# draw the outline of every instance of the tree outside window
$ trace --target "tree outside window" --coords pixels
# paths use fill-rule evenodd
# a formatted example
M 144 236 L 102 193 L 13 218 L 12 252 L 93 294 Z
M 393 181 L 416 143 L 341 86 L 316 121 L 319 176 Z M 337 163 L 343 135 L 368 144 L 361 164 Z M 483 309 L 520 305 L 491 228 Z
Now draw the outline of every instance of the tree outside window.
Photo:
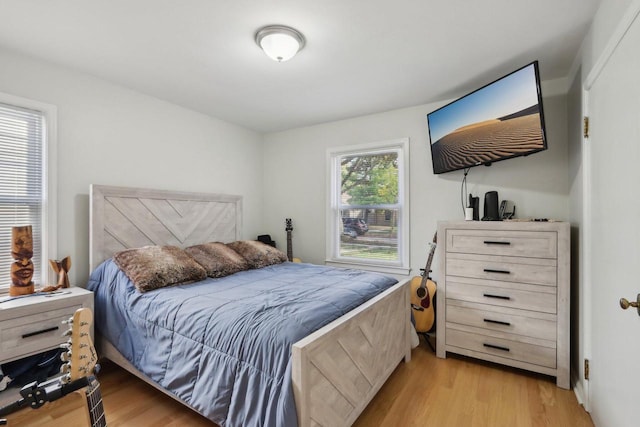
M 397 213 L 398 209 L 389 207 L 398 205 L 398 152 L 376 154 L 363 154 L 351 156 L 343 156 L 340 161 L 341 167 L 341 216 L 343 224 L 343 231 L 340 237 L 340 256 L 353 258 L 376 259 L 395 261 L 399 260 L 397 230 L 398 232 Z M 386 211 L 392 212 L 388 221 Z
M 403 220 L 405 177 L 404 171 L 405 151 L 408 141 L 403 140 L 389 143 L 371 144 L 371 148 L 331 153 L 332 171 L 334 175 L 332 181 L 332 214 L 334 218 L 332 233 L 333 246 L 330 255 L 330 260 L 388 266 L 402 266 L 406 264 L 405 246 L 406 232 L 403 228 Z

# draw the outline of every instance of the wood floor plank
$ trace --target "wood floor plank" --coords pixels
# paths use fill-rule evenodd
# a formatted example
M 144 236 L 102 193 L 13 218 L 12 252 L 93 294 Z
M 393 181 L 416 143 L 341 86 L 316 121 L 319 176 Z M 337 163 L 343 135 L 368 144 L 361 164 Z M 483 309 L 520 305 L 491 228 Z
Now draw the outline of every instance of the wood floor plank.
M 410 364 L 401 363 L 384 386 L 355 423 L 355 427 L 469 426 L 476 427 L 534 427 L 557 426 L 594 427 L 590 417 L 577 402 L 573 391 L 557 388 L 553 378 L 456 356 L 438 360 L 425 343 L 413 350 Z M 112 363 L 104 362 L 99 378 L 108 425 L 112 427 L 190 426 L 215 427 L 215 424 L 166 396 Z M 38 410 L 24 409 L 8 416 L 9 426 L 47 426 L 84 427 L 88 425 L 83 395 L 75 393 L 55 402 L 47 404 Z

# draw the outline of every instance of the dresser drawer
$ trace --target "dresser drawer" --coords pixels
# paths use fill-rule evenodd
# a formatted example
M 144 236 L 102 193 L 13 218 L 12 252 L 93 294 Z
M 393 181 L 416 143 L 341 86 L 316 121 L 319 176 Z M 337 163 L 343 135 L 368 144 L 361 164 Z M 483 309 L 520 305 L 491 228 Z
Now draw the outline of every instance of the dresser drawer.
M 61 335 L 67 330 L 67 326 L 62 324 L 62 321 L 68 320 L 83 305 L 79 304 L 59 309 L 7 320 L 0 322 L 0 351 L 6 359 L 41 351 L 55 347 L 69 339 Z
M 448 254 L 446 261 L 446 275 L 475 278 L 499 281 L 517 282 L 550 286 L 556 286 L 557 280 L 557 268 L 555 260 L 547 259 L 537 259 L 461 254 Z
M 518 231 L 494 230 L 466 230 L 448 229 L 446 236 L 446 252 L 482 254 L 508 256 L 535 257 L 553 259 L 557 257 L 557 233 L 551 232 Z
M 477 304 L 475 308 L 470 308 L 449 303 L 446 308 L 446 320 L 448 322 L 477 327 L 497 331 L 553 341 L 556 341 L 556 323 L 555 316 L 548 316 L 553 318 L 553 320 L 540 318 L 528 317 L 507 312 L 496 311 L 493 306 Z
M 556 349 L 539 345 L 526 343 L 505 339 L 488 336 L 480 334 L 448 328 L 446 330 L 446 345 L 466 349 L 485 354 L 488 354 L 533 364 L 550 368 L 556 368 Z
M 557 299 L 556 293 L 545 292 L 555 288 L 504 282 L 490 282 L 478 280 L 472 281 L 455 280 L 457 278 L 447 277 L 447 281 L 446 296 L 447 300 L 458 300 L 511 308 L 521 309 L 555 314 L 557 309 L 556 303 Z

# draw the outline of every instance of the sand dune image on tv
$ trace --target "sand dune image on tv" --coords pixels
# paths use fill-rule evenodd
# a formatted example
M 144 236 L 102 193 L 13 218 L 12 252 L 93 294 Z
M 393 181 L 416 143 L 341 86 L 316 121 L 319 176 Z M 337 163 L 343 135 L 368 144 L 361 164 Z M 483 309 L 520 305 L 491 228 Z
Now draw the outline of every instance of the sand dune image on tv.
M 468 167 L 470 163 L 475 164 L 480 164 L 533 152 L 544 149 L 539 106 L 538 104 L 514 113 L 491 120 L 473 123 L 450 132 L 431 145 L 434 164 L 434 171 L 444 171 Z

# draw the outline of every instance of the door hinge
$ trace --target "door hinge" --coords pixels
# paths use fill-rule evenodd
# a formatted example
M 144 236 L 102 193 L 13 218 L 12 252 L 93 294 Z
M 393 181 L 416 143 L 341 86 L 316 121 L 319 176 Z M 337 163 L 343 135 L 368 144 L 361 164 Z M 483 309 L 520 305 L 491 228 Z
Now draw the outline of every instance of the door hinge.
M 583 137 L 585 138 L 589 138 L 589 117 L 587 116 L 586 115 L 583 119 Z
M 589 359 L 585 359 L 584 362 L 584 378 L 585 380 L 589 380 L 590 373 L 589 364 Z

